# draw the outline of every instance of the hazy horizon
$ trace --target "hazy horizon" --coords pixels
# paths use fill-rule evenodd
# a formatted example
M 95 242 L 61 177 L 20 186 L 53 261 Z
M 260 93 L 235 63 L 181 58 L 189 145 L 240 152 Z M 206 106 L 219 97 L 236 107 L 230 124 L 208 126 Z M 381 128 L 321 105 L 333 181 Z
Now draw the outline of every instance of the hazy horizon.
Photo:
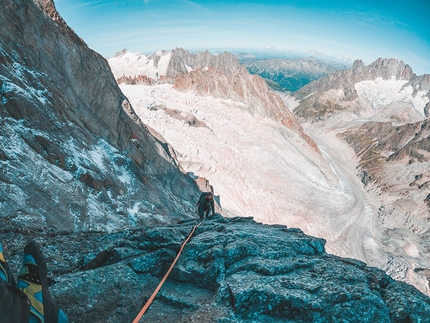
M 416 74 L 430 74 L 430 34 L 428 26 L 428 18 L 430 14 L 430 2 L 426 0 L 412 0 L 406 7 L 403 1 L 342 1 L 330 0 L 322 2 L 316 0 L 270 1 L 242 1 L 134 0 L 129 1 L 109 0 L 105 1 L 55 0 L 57 10 L 71 28 L 92 48 L 105 57 L 111 57 L 124 48 L 134 52 L 147 54 L 162 50 L 170 50 L 179 47 L 192 51 L 201 50 L 217 50 L 237 51 L 243 49 L 262 51 L 292 51 L 329 57 L 347 62 L 360 58 L 367 65 L 379 58 L 397 58 L 410 65 Z

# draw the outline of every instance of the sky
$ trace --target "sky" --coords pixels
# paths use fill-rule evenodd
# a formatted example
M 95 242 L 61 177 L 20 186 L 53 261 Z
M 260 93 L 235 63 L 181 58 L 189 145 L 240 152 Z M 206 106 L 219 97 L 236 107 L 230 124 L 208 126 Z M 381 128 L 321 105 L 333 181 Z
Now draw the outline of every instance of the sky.
M 192 51 L 208 50 L 212 52 L 223 50 L 234 52 L 245 51 L 259 51 L 275 53 L 293 52 L 348 61 L 362 59 L 366 65 L 371 63 L 380 57 L 385 58 L 395 57 L 410 65 L 416 74 L 430 74 L 430 0 L 323 0 L 292 0 L 288 1 L 270 0 L 263 1 L 187 0 L 54 0 L 57 10 L 71 28 L 93 49 L 107 58 L 124 49 L 145 54 L 150 54 L 160 50 L 170 50 L 179 47 Z

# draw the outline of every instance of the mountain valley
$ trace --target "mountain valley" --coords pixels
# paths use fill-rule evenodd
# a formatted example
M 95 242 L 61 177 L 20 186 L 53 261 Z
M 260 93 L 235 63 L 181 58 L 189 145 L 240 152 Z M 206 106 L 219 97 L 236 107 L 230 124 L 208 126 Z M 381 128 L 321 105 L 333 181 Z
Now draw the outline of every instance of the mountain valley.
M 257 74 L 267 80 L 269 85 L 275 90 L 294 92 L 313 81 L 321 78 L 335 71 L 350 68 L 349 64 L 347 64 L 331 61 L 321 60 L 311 56 L 307 57 L 293 58 L 258 58 L 250 56 L 239 55 L 238 58 L 240 63 L 246 67 L 251 74 Z

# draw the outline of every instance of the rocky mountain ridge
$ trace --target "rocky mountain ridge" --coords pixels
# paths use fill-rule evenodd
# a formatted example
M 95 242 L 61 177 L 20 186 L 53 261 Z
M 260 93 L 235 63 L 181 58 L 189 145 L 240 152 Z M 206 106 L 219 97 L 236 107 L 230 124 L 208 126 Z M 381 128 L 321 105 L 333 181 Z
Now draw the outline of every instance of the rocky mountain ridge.
M 202 70 L 211 67 L 230 77 L 234 72 L 240 68 L 240 65 L 235 57 L 230 53 L 226 52 L 216 55 L 209 53 L 209 51 L 193 53 L 181 48 L 176 48 L 169 52 L 164 50 L 148 55 L 130 52 L 125 49 L 115 54 L 114 57 L 108 58 L 109 63 L 115 76 L 119 84 L 123 83 L 132 84 L 148 84 L 148 82 L 169 83 L 174 83 L 177 77 L 195 70 Z
M 174 79 L 183 74 L 185 74 L 194 70 L 202 70 L 211 67 L 228 76 L 230 76 L 237 71 L 241 66 L 233 54 L 226 52 L 216 55 L 209 53 L 209 51 L 195 53 L 195 54 L 181 48 L 177 48 L 171 51 L 171 58 L 166 72 L 166 76 Z
M 174 84 L 175 89 L 181 91 L 191 91 L 201 96 L 212 96 L 216 98 L 229 99 L 245 103 L 247 111 L 253 114 L 261 115 L 263 117 L 268 117 L 280 122 L 287 127 L 299 133 L 313 149 L 317 150 L 316 146 L 312 140 L 304 133 L 302 128 L 280 97 L 270 91 L 263 79 L 258 76 L 253 76 L 247 72 L 244 68 L 237 69 L 234 73 L 229 76 L 211 67 L 205 70 L 198 69 L 189 73 L 181 74 L 176 80 Z

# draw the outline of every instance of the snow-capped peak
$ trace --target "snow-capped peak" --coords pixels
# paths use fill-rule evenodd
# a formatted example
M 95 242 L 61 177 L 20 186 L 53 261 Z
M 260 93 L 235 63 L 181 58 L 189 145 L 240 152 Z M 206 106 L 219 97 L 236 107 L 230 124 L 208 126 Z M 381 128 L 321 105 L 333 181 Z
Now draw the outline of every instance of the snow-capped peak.
M 161 76 L 166 75 L 167 69 L 171 56 L 171 52 L 163 51 L 159 51 L 150 55 L 146 55 L 123 50 L 111 58 L 107 59 L 114 75 L 117 79 L 122 76 L 128 76 L 135 77 L 140 75 L 144 75 L 156 80 Z

